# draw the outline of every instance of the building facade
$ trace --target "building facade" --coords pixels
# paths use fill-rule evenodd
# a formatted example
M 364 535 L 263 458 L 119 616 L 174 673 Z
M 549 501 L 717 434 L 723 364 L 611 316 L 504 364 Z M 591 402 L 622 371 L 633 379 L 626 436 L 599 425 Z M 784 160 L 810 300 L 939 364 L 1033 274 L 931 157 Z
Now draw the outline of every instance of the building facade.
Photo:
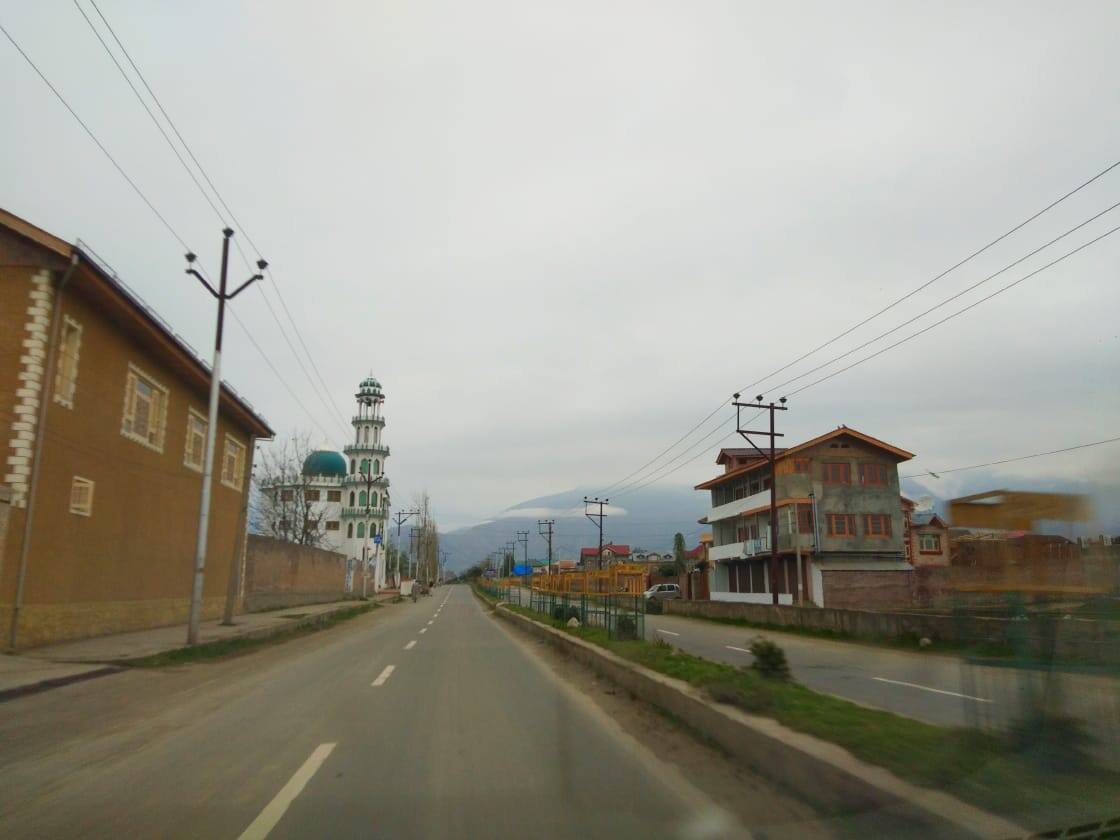
M 383 411 L 384 395 L 380 383 L 371 376 L 361 382 L 355 396 L 357 407 L 351 422 L 354 428 L 353 442 L 345 446 L 342 453 L 328 449 L 316 450 L 304 458 L 299 485 L 277 484 L 261 488 L 263 492 L 273 494 L 272 519 L 265 527 L 273 534 L 284 537 L 292 532 L 292 523 L 286 518 L 297 515 L 306 519 L 302 526 L 314 531 L 314 545 L 344 554 L 349 559 L 352 572 L 347 585 L 349 591 L 358 591 L 368 582 L 377 592 L 391 585 L 399 585 L 399 580 L 391 580 L 384 560 L 387 544 L 383 542 L 390 509 L 389 482 L 385 469 L 391 451 L 382 439 L 386 421 Z M 285 500 L 294 504 L 286 507 Z
M 0 623 L 6 645 L 14 648 L 185 622 L 191 595 L 207 417 L 210 374 L 207 364 L 83 244 L 72 245 L 4 211 L 0 211 L 0 420 L 4 427 L 0 496 L 7 497 L 7 528 L 0 530 Z M 243 553 L 249 479 L 256 440 L 272 437 L 272 430 L 243 397 L 224 384 L 221 388 L 202 609 L 203 617 L 220 616 Z
M 753 450 L 722 450 L 716 462 L 725 466 L 723 474 L 696 487 L 711 493 L 711 508 L 705 522 L 712 528 L 713 543 L 708 553 L 711 599 L 752 603 L 771 603 L 776 592 L 780 604 L 807 603 L 833 607 L 885 605 L 908 602 L 910 565 L 906 562 L 904 517 L 900 499 L 897 465 L 913 457 L 911 453 L 844 426 L 792 448 L 774 450 L 778 517 L 777 534 L 770 534 L 770 468 L 768 460 Z M 772 579 L 770 564 L 772 540 L 776 543 L 778 559 L 776 579 Z

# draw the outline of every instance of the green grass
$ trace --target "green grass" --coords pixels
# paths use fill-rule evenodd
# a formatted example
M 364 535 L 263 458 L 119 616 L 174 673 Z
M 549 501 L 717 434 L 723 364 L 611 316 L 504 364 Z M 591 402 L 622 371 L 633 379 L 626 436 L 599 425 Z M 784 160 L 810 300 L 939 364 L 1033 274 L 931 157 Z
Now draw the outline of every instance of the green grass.
M 568 628 L 561 622 L 515 605 L 505 608 L 607 649 L 626 659 L 706 691 L 714 699 L 778 721 L 789 728 L 840 745 L 864 761 L 886 768 L 912 783 L 943 790 L 980 806 L 1041 829 L 1087 818 L 1087 814 L 1102 815 L 1120 811 L 1116 804 L 1120 783 L 1120 774 L 1102 771 L 1062 772 L 1047 769 L 1037 758 L 1016 751 L 1008 739 L 974 730 L 937 726 L 817 693 L 795 682 L 765 678 L 750 668 L 739 668 L 688 654 L 667 644 L 610 640 L 603 628 Z M 481 593 L 482 598 L 492 605 L 494 600 Z
M 209 662 L 246 654 L 263 647 L 279 643 L 320 631 L 378 608 L 378 604 L 366 603 L 331 613 L 318 623 L 293 627 L 265 637 L 233 637 L 167 651 L 123 663 L 130 667 L 143 668 L 156 668 L 200 662 Z

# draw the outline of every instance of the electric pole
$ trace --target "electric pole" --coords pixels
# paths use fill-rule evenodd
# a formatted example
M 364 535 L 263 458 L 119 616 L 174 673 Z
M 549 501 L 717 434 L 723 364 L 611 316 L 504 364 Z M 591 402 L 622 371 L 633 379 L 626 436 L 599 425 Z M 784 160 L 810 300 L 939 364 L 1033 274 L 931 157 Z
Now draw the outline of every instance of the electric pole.
M 523 544 L 524 558 L 524 562 L 526 570 L 526 575 L 531 585 L 531 570 L 529 569 L 528 558 L 528 545 L 529 531 L 519 531 L 517 533 L 517 541 Z
M 419 515 L 419 510 L 399 511 L 392 516 L 397 526 L 397 539 L 396 544 L 397 548 L 395 561 L 396 567 L 397 584 L 399 589 L 401 582 L 400 561 L 401 527 L 404 522 L 414 515 Z
M 215 289 L 193 266 L 197 256 L 192 253 L 185 254 L 188 265 L 186 272 L 196 278 L 218 300 L 218 309 L 213 360 L 211 368 L 208 421 L 202 479 L 200 507 L 188 628 L 187 645 L 193 645 L 198 642 L 211 497 L 212 475 L 215 450 L 221 377 L 221 359 L 225 306 L 227 301 L 232 300 L 254 282 L 263 279 L 262 273 L 254 274 L 232 292 L 227 292 L 229 241 L 235 232 L 228 227 L 223 230 L 222 254 L 219 287 Z M 261 273 L 268 265 L 264 259 L 258 259 L 257 268 Z M 245 486 L 242 491 L 247 495 L 251 489 Z
M 597 496 L 591 499 L 584 497 L 585 511 L 585 516 L 594 523 L 596 523 L 598 530 L 598 551 L 596 563 L 596 569 L 601 571 L 602 567 L 603 539 L 603 519 L 608 515 L 603 511 L 609 502 L 609 499 L 600 500 Z M 598 506 L 598 513 L 592 513 L 588 511 L 588 506 Z
M 410 577 L 413 581 L 413 585 L 415 585 L 416 577 L 416 572 L 418 569 L 418 562 L 415 556 L 415 549 L 414 545 L 418 543 L 418 529 L 414 527 L 410 527 L 410 560 L 409 569 Z
M 551 575 L 552 571 L 552 539 L 555 520 L 538 520 L 538 533 L 542 536 L 546 538 L 548 547 L 547 552 L 547 560 L 548 574 Z M 547 530 L 540 530 L 543 528 Z
M 769 571 L 770 587 L 773 597 L 772 601 L 775 605 L 779 603 L 778 583 L 778 530 L 776 472 L 776 439 L 785 435 L 775 432 L 775 412 L 787 410 L 785 396 L 779 399 L 780 406 L 772 401 L 763 405 L 763 395 L 756 395 L 756 403 L 742 403 L 738 401 L 740 396 L 737 392 L 733 397 L 733 404 L 737 410 L 737 432 L 769 463 L 770 481 L 770 551 Z M 769 412 L 769 431 L 759 431 L 743 430 L 740 415 L 742 407 L 757 408 Z M 770 439 L 769 453 L 765 453 L 749 438 L 751 434 L 766 436 Z
M 516 542 L 512 541 L 505 542 L 505 549 L 509 559 L 508 572 L 508 576 L 512 577 L 514 572 L 515 556 Z

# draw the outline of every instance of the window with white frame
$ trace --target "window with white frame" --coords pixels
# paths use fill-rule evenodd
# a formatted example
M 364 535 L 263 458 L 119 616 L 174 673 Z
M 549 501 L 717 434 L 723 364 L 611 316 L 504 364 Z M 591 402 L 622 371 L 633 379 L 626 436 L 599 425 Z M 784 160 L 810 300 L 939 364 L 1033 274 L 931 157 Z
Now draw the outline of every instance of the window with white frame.
M 59 355 L 57 365 L 54 390 L 54 401 L 68 408 L 73 408 L 82 332 L 81 324 L 66 315 L 63 321 L 59 344 Z
M 223 484 L 235 490 L 240 491 L 243 485 L 245 457 L 246 447 L 228 435 L 225 436 L 222 464 L 221 479 Z
M 92 510 L 94 490 L 94 481 L 78 476 L 74 476 L 72 480 L 69 510 L 72 513 L 88 517 L 92 515 Z
M 121 434 L 159 452 L 163 451 L 168 399 L 168 390 L 134 365 L 130 364 L 126 382 L 126 387 Z
M 192 409 L 188 409 L 184 461 L 184 465 L 201 473 L 203 467 L 208 423 L 202 414 Z

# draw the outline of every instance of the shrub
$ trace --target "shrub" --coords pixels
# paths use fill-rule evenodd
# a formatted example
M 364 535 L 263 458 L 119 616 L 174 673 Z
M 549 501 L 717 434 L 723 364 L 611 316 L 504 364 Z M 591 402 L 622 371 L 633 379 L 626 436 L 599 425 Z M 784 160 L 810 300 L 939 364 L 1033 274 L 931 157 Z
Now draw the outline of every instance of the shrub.
M 787 660 L 783 650 L 778 644 L 762 637 L 756 637 L 750 643 L 749 649 L 755 659 L 751 667 L 766 677 L 785 680 L 789 678 L 790 674 Z
M 671 651 L 673 647 L 667 640 L 659 636 L 652 643 L 654 648 Z
M 758 713 L 764 712 L 771 708 L 772 702 L 767 692 L 749 685 L 742 680 L 716 680 L 705 685 L 705 689 L 711 698 L 716 701 L 736 706 L 749 712 Z
M 655 614 L 659 615 L 663 613 L 663 606 L 661 600 L 657 598 L 650 598 L 646 600 L 646 612 L 649 614 Z
M 659 566 L 658 571 L 659 575 L 663 577 L 675 577 L 677 574 L 677 568 L 675 563 L 671 562 L 667 563 L 664 563 Z
M 617 617 L 615 625 L 615 637 L 619 639 L 637 639 L 637 624 L 635 618 L 629 615 L 622 615 Z

